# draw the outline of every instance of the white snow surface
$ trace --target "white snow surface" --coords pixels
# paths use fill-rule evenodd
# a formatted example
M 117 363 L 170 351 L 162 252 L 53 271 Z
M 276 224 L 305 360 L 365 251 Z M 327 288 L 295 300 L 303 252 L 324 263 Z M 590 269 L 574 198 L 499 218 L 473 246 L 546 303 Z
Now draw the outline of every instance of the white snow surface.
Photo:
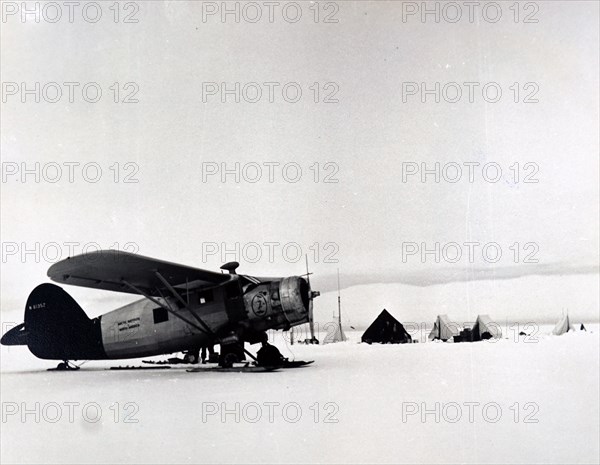
M 266 373 L 187 373 L 184 367 L 150 371 L 106 371 L 107 366 L 142 365 L 140 360 L 86 363 L 78 372 L 46 372 L 55 363 L 37 359 L 24 347 L 2 348 L 0 381 L 3 416 L 1 426 L 1 463 L 448 463 L 599 463 L 599 340 L 597 327 L 587 332 L 576 331 L 560 336 L 539 336 L 536 342 L 525 342 L 524 337 L 460 344 L 434 342 L 402 345 L 359 345 L 361 331 L 348 331 L 348 342 L 322 346 L 288 345 L 280 335 L 274 339 L 286 357 L 316 361 L 309 367 Z M 69 404 L 74 414 L 69 419 Z

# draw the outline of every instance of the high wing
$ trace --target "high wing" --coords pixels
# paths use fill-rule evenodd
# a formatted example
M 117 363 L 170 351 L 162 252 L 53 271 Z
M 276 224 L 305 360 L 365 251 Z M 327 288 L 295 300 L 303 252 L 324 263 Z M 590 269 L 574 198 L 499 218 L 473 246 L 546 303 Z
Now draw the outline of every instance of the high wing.
M 161 295 L 167 287 L 165 281 L 172 287 L 180 290 L 193 289 L 218 285 L 231 279 L 231 275 L 200 269 L 116 250 L 102 250 L 67 258 L 51 266 L 47 273 L 48 277 L 56 282 L 72 285 L 135 294 L 145 294 L 156 297 Z

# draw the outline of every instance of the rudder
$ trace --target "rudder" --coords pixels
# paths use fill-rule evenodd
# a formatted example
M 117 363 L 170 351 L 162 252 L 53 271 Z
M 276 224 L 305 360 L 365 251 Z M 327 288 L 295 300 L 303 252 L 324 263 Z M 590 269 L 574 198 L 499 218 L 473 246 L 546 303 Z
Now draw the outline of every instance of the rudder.
M 31 352 L 36 356 L 43 359 L 64 360 L 84 360 L 105 358 L 101 335 L 100 322 L 99 318 L 92 320 L 88 318 L 84 311 L 70 295 L 61 288 L 53 284 L 46 283 L 38 286 L 31 292 L 28 298 L 25 311 L 25 327 L 28 333 L 27 344 Z

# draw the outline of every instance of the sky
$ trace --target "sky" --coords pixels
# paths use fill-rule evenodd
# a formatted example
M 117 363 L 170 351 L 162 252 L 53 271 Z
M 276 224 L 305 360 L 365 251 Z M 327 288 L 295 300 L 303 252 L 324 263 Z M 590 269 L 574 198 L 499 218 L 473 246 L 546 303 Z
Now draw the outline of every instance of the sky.
M 50 22 L 56 12 L 42 9 L 39 21 L 12 10 L 22 2 L 3 2 L 0 67 L 2 84 L 1 133 L 1 312 L 22 308 L 31 289 L 47 279 L 46 269 L 59 258 L 97 248 L 117 248 L 215 271 L 225 261 L 238 260 L 241 272 L 265 277 L 304 274 L 307 254 L 314 287 L 334 291 L 339 267 L 343 286 L 379 283 L 397 283 L 433 291 L 448 283 L 467 282 L 489 297 L 490 282 L 549 276 L 535 284 L 540 293 L 560 294 L 560 277 L 570 276 L 567 288 L 577 302 L 587 302 L 585 317 L 597 317 L 599 159 L 598 154 L 598 4 L 594 2 L 535 2 L 536 12 L 520 4 L 518 23 L 509 2 L 501 2 L 502 18 L 491 23 L 492 11 L 476 12 L 471 23 L 465 5 L 461 19 L 453 24 L 451 10 L 436 20 L 407 13 L 422 2 L 298 2 L 302 17 L 293 23 L 294 7 L 275 12 L 270 23 L 265 2 L 256 2 L 263 15 L 256 23 L 246 4 L 238 3 L 240 18 L 210 14 L 221 2 L 120 2 L 117 23 L 110 2 L 100 2 L 102 17 L 93 24 L 94 10 L 75 11 L 72 23 L 63 2 L 61 20 Z M 546 299 L 528 299 L 533 315 L 554 315 L 561 307 L 547 309 Z M 87 302 L 121 298 L 78 289 L 73 294 Z M 418 304 L 424 293 L 409 291 Z M 528 288 L 517 284 L 515 299 Z M 73 166 L 73 182 L 69 182 L 68 167 Z

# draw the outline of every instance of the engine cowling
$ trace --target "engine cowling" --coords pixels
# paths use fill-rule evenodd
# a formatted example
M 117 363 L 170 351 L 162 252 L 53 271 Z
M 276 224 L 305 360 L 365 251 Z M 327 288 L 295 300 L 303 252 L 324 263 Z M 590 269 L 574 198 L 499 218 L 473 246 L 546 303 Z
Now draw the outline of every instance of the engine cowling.
M 252 328 L 257 331 L 264 331 L 268 329 L 288 329 L 293 326 L 308 322 L 309 318 L 310 296 L 310 288 L 306 280 L 297 276 L 294 276 L 255 285 L 247 290 L 244 295 L 244 303 Z

